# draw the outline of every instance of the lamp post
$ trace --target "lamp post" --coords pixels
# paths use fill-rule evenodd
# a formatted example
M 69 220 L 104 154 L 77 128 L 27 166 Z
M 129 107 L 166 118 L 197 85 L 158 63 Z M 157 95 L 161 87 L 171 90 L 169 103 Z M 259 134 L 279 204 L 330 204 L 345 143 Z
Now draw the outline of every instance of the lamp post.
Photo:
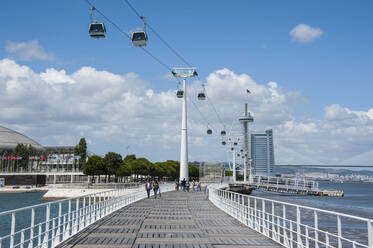
M 186 95 L 187 91 L 186 82 L 186 78 L 191 77 L 197 76 L 196 68 L 173 68 L 172 72 L 173 76 L 182 78 L 183 80 L 183 86 L 182 109 L 182 114 L 181 137 L 181 141 L 180 164 L 180 174 L 179 181 L 181 181 L 185 178 L 187 180 L 189 179 L 188 162 L 188 150 L 187 127 L 187 97 Z

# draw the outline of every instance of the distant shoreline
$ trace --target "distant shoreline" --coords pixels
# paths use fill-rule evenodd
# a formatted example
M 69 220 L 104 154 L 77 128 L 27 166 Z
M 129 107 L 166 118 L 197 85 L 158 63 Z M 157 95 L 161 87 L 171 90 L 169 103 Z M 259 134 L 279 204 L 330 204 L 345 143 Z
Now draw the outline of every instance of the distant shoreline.
M 1 187 L 0 190 L 0 194 L 4 194 L 21 193 L 25 193 L 42 192 L 47 192 L 49 190 L 48 187 L 43 186 L 45 187 L 33 188 L 29 188 L 29 189 L 22 187 L 15 189 L 14 189 L 11 187 Z

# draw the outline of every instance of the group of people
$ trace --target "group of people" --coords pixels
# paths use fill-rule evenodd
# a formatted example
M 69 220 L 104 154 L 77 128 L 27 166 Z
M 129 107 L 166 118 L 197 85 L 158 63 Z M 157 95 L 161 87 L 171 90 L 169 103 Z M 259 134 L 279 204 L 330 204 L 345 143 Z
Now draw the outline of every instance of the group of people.
M 181 188 L 183 191 L 184 192 L 189 192 L 190 190 L 191 185 L 194 192 L 197 191 L 201 191 L 201 182 L 198 180 L 193 180 L 191 183 L 188 179 L 187 181 L 185 178 L 180 182 L 177 180 L 175 180 L 175 188 L 178 192 Z
M 154 197 L 157 198 L 158 192 L 160 197 L 161 195 L 159 184 L 157 179 L 155 179 L 152 183 L 149 178 L 148 180 L 147 178 L 146 184 L 145 182 L 145 187 L 147 194 L 148 198 L 150 198 L 150 194 L 152 189 L 154 192 Z
M 201 182 L 198 180 L 192 180 L 192 182 L 189 181 L 184 178 L 180 183 L 178 180 L 175 180 L 175 190 L 179 191 L 180 190 L 184 191 L 185 192 L 190 192 L 190 188 L 192 187 L 193 192 L 197 191 L 201 191 Z M 145 185 L 145 189 L 147 193 L 148 198 L 150 198 L 151 191 L 153 190 L 154 192 L 154 198 L 161 197 L 161 195 L 159 183 L 157 179 L 154 179 L 154 181 L 152 181 L 148 178 L 146 181 Z

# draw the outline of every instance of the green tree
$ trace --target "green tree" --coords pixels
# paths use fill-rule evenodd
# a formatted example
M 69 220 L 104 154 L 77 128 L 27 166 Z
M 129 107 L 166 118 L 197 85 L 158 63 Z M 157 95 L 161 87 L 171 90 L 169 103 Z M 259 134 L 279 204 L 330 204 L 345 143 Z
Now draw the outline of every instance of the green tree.
M 146 176 L 150 174 L 150 170 L 152 163 L 148 160 L 145 158 L 139 158 L 129 163 L 132 171 L 138 178 L 139 175 L 143 175 Z
M 166 170 L 164 163 L 165 162 L 155 162 L 150 168 L 150 175 L 154 177 L 162 178 L 162 177 L 166 176 L 167 173 Z
M 198 178 L 199 176 L 199 167 L 195 165 L 190 165 L 188 166 L 189 170 L 189 177 L 192 178 Z
M 233 176 L 233 171 L 225 171 L 225 176 Z
M 105 168 L 103 160 L 100 156 L 94 155 L 90 157 L 89 157 L 87 162 L 84 163 L 82 169 L 83 167 L 83 173 L 86 175 L 92 176 L 101 175 L 105 174 Z
M 122 158 L 120 154 L 113 152 L 108 152 L 103 159 L 104 163 L 107 173 L 109 176 L 109 181 L 111 175 L 116 175 L 117 171 L 122 163 Z M 116 178 L 115 179 L 116 181 Z
M 75 155 L 76 155 L 80 156 L 79 165 L 79 169 L 81 169 L 83 164 L 86 160 L 87 156 L 87 144 L 85 138 L 81 138 L 78 144 L 75 148 L 74 151 Z
M 123 161 L 119 168 L 118 169 L 116 173 L 117 176 L 120 177 L 127 177 L 132 175 L 131 167 L 130 167 L 129 163 L 128 163 L 124 161 Z
M 17 144 L 14 150 L 13 151 L 13 156 L 22 157 L 22 159 L 21 160 L 17 160 L 18 168 L 22 167 L 24 170 L 28 168 L 29 158 L 31 156 L 35 155 L 36 151 L 35 150 L 31 145 Z
M 125 162 L 129 163 L 135 160 L 136 160 L 136 155 L 134 154 L 128 154 L 130 155 L 126 155 L 126 157 L 122 160 Z

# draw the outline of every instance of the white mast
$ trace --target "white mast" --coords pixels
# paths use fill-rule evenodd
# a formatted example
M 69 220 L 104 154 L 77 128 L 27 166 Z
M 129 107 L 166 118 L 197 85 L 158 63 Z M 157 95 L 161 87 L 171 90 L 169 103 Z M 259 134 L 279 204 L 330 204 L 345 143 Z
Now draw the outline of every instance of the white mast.
M 195 68 L 173 68 L 172 74 L 176 77 L 181 77 L 183 80 L 183 87 L 182 110 L 182 115 L 181 136 L 181 140 L 180 163 L 180 174 L 179 181 L 182 181 L 184 179 L 189 180 L 188 159 L 188 148 L 187 125 L 187 95 L 186 78 L 189 77 L 197 76 L 198 75 Z

